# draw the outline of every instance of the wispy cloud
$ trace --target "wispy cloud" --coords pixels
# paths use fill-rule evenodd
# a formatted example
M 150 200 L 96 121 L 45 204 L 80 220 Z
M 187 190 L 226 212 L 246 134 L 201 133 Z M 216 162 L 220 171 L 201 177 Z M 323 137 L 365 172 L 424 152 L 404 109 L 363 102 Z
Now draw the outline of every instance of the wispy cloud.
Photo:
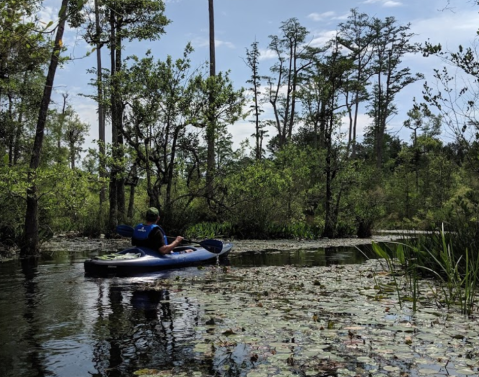
M 260 54 L 259 60 L 261 61 L 268 60 L 272 59 L 277 58 L 277 53 L 274 51 L 270 49 L 261 49 L 259 50 Z
M 321 21 L 325 19 L 330 19 L 334 17 L 335 16 L 335 12 L 333 11 L 327 11 L 329 12 L 319 13 L 312 13 L 307 16 L 307 18 L 311 19 L 314 21 Z
M 58 18 L 58 9 L 54 9 L 53 7 L 49 6 L 43 6 L 45 7 L 41 8 L 37 15 L 39 16 L 40 21 L 46 24 L 51 21 L 56 21 Z
M 384 7 L 398 7 L 404 5 L 400 2 L 396 1 L 385 1 L 383 4 Z
M 412 31 L 417 34 L 415 39 L 422 42 L 428 39 L 435 43 L 441 43 L 445 49 L 451 49 L 455 50 L 459 44 L 467 45 L 469 40 L 471 42 L 476 38 L 476 34 L 479 23 L 479 14 L 476 12 L 469 12 L 464 11 L 455 13 L 449 12 L 441 12 L 438 16 L 420 20 L 412 21 Z
M 198 48 L 210 46 L 209 45 L 209 40 L 205 38 L 199 37 L 197 37 L 192 40 L 192 45 L 195 47 L 200 47 Z M 224 46 L 231 49 L 235 49 L 236 48 L 234 44 L 230 42 L 217 39 L 215 39 L 215 47 L 219 47 Z
M 323 47 L 336 36 L 337 32 L 336 30 L 322 30 L 324 31 L 319 31 L 314 33 L 313 38 L 309 44 L 310 46 L 315 47 Z
M 398 7 L 403 5 L 403 3 L 399 1 L 389 0 L 367 0 L 362 3 L 367 4 L 373 4 L 378 3 L 384 7 Z
M 326 11 L 328 12 L 320 13 L 311 13 L 306 17 L 314 21 L 335 20 L 343 20 L 347 19 L 348 15 L 348 13 L 343 14 L 341 15 L 337 15 L 336 12 L 332 11 Z
M 235 47 L 235 45 L 233 43 L 226 41 L 219 40 L 215 39 L 215 45 L 216 47 L 225 46 L 231 49 L 234 49 Z

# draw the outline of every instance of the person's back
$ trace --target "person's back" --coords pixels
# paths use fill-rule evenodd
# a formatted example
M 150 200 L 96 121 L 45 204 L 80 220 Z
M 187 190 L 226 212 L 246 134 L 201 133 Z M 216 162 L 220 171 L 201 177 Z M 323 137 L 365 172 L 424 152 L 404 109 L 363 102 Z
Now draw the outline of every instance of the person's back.
M 155 224 L 146 225 L 144 224 L 138 224 L 134 229 L 134 233 L 132 239 L 132 244 L 136 246 L 140 246 L 147 247 L 156 251 L 165 244 L 163 234 L 159 226 Z
M 133 235 L 132 240 L 132 244 L 136 246 L 140 246 L 147 247 L 153 250 L 158 251 L 163 246 L 168 244 L 166 236 L 160 226 L 155 223 L 159 220 L 159 213 L 157 209 L 153 207 L 148 209 L 146 216 L 146 224 L 139 224 L 135 226 Z

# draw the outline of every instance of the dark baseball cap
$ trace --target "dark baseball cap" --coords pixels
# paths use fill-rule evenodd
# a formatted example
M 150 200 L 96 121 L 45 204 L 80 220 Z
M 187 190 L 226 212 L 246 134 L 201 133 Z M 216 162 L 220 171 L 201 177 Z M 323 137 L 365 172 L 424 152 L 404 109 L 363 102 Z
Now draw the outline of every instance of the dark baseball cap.
M 158 209 L 154 207 L 151 207 L 147 210 L 146 215 L 146 220 L 150 221 L 154 221 L 158 219 L 159 213 Z

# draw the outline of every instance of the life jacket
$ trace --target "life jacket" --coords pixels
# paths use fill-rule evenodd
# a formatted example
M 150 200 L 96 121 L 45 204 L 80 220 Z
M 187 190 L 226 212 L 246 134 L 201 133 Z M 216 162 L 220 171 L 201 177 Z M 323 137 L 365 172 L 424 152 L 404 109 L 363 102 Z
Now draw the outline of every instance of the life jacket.
M 144 241 L 148 240 L 149 235 L 154 228 L 158 228 L 162 235 L 164 240 L 164 244 L 168 246 L 168 243 L 166 235 L 164 231 L 160 226 L 156 224 L 147 225 L 141 224 L 139 224 L 135 226 L 133 234 L 133 238 L 140 241 Z

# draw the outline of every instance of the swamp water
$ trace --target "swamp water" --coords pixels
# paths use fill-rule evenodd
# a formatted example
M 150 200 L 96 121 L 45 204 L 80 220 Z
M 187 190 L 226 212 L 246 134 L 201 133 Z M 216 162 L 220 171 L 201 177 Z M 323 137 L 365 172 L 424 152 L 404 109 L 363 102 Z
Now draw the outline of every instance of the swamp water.
M 56 253 L 32 267 L 16 261 L 0 263 L 0 377 L 66 376 L 251 376 L 479 376 L 479 320 L 434 305 L 437 293 L 430 282 L 422 282 L 420 288 L 427 300 L 418 303 L 418 313 L 411 313 L 412 304 L 397 301 L 397 292 L 391 288 L 391 279 L 376 259 L 365 262 L 365 256 L 353 248 L 315 250 L 273 251 L 232 254 L 228 266 L 210 266 L 167 271 L 127 278 L 90 278 L 83 275 L 83 261 L 93 253 Z

